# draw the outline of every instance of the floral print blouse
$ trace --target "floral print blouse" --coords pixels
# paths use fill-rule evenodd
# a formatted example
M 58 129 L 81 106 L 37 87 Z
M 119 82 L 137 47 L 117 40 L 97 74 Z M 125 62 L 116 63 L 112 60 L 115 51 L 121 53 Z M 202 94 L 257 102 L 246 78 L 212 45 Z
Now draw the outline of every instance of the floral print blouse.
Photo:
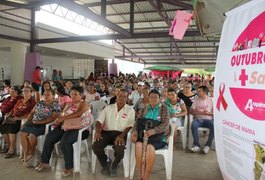
M 35 108 L 35 112 L 33 116 L 33 120 L 37 121 L 41 121 L 46 119 L 50 117 L 51 117 L 53 112 L 60 112 L 61 110 L 61 108 L 59 104 L 57 103 L 59 102 L 54 101 L 54 102 L 48 105 L 49 104 L 46 104 L 44 100 L 42 100 L 36 104 Z

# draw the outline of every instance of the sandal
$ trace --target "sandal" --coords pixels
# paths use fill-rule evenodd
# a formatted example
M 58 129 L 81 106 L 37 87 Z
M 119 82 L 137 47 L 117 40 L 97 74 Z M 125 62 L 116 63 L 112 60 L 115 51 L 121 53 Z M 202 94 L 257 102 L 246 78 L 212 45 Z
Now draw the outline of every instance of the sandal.
M 31 161 L 33 159 L 33 155 L 29 155 L 27 159 L 23 161 L 27 162 Z
M 14 150 L 10 152 L 8 152 L 6 153 L 5 158 L 10 158 L 14 156 L 16 154 Z
M 23 166 L 24 166 L 28 168 L 33 167 L 33 156 L 29 156 L 31 157 L 29 158 L 25 161 L 24 159 Z
M 41 163 L 34 169 L 38 172 L 40 172 L 46 169 L 50 168 L 50 166 L 46 164 Z
M 72 174 L 73 172 L 73 170 L 71 169 L 66 169 L 62 172 L 62 176 L 65 177 L 66 177 Z
M 9 149 L 2 149 L 0 152 L 3 153 L 7 153 Z
M 5 158 L 10 158 L 14 156 L 15 154 L 15 152 L 9 153 L 8 151 L 4 157 Z

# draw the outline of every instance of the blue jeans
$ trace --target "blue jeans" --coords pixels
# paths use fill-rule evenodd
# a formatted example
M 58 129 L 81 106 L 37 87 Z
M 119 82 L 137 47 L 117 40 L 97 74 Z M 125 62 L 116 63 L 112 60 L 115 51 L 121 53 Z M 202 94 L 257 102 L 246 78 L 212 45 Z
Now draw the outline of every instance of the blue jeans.
M 210 131 L 208 139 L 205 145 L 205 146 L 209 146 L 210 147 L 212 143 L 212 141 L 214 137 L 214 122 L 213 120 L 199 119 L 194 119 L 191 126 L 191 129 L 194 141 L 194 146 L 196 146 L 200 147 L 199 141 L 198 128 L 201 127 L 209 128 Z

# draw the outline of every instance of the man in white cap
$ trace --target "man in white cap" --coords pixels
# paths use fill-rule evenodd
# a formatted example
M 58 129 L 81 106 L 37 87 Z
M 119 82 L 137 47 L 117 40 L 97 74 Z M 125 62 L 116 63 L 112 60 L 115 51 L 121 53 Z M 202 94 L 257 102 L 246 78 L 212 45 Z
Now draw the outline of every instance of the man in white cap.
M 138 84 L 137 89 L 133 91 L 131 95 L 129 97 L 130 100 L 132 105 L 134 106 L 142 96 L 142 89 L 144 85 L 144 83 L 142 82 L 138 82 Z

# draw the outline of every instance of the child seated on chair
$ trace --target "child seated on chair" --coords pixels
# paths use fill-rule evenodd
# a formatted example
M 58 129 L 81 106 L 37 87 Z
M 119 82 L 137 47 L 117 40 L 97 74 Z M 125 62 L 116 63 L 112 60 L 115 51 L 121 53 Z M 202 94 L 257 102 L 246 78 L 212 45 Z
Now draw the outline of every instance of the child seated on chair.
M 175 143 L 177 139 L 177 127 L 179 127 L 183 126 L 183 123 L 181 122 L 181 118 L 187 115 L 186 105 L 185 105 L 184 101 L 178 98 L 176 90 L 172 88 L 168 88 L 167 93 L 168 91 L 168 98 L 165 102 L 166 105 L 169 111 L 170 115 L 170 121 L 171 121 L 175 124 L 174 141 Z

